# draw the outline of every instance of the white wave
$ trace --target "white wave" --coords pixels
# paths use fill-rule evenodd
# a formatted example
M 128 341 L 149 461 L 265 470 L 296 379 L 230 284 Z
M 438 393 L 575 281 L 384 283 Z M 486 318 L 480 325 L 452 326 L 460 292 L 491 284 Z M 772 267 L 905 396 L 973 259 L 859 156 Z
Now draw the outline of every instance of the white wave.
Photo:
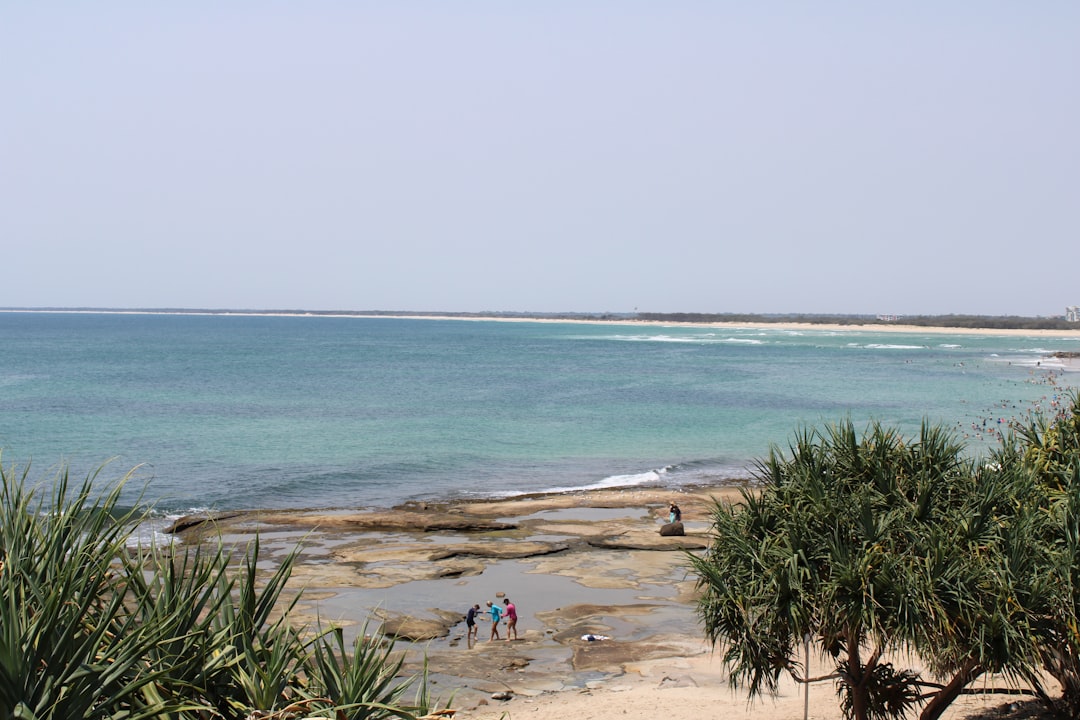
M 937 347 L 949 349 L 957 349 L 962 347 L 962 345 L 958 344 L 941 344 Z
M 664 335 L 614 335 L 603 339 L 612 340 L 622 342 L 691 342 L 695 339 Z M 592 340 L 596 338 L 588 337 L 582 337 L 581 339 Z
M 1042 356 L 1028 356 L 1026 357 L 1013 358 L 1010 363 L 1022 367 L 1055 370 L 1061 370 L 1074 373 L 1077 369 L 1072 364 L 1061 358 Z
M 926 349 L 926 346 L 920 345 L 883 344 L 873 343 L 864 346 L 868 349 L 900 350 L 909 350 Z
M 667 473 L 668 467 L 640 473 L 608 476 L 599 481 L 587 485 L 552 487 L 539 490 L 521 491 L 507 491 L 496 493 L 494 497 L 512 497 L 535 494 L 555 494 L 623 487 L 633 487 L 658 482 Z
M 127 538 L 126 543 L 128 548 L 167 547 L 174 543 L 177 537 L 163 531 L 170 526 L 181 516 L 149 516 L 146 520 L 135 527 Z
M 739 343 L 750 344 L 762 344 L 766 341 L 750 337 L 718 337 L 710 333 L 709 335 L 685 336 L 657 335 L 621 335 L 611 336 L 607 339 L 624 342 L 647 342 L 691 344 Z

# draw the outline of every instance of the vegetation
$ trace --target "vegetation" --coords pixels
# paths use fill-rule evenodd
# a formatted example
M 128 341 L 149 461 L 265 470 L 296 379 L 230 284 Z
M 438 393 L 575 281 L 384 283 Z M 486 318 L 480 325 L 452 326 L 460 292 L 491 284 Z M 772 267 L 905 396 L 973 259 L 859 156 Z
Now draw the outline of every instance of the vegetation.
M 190 308 L 126 308 L 125 312 L 203 314 L 242 313 L 256 315 L 354 316 L 399 317 L 421 316 L 447 318 L 497 318 L 521 320 L 538 319 L 550 320 L 619 322 L 624 321 L 643 321 L 664 323 L 797 323 L 843 325 L 904 325 L 945 328 L 1042 330 L 1046 329 L 1077 330 L 1079 324 L 1067 321 L 1064 315 L 1031 317 L 1010 315 L 1000 316 L 968 315 L 964 314 L 881 316 L 860 314 L 782 313 L 765 314 L 755 313 L 710 313 L 692 312 L 670 313 L 638 312 L 556 312 L 502 311 L 460 312 L 433 311 L 341 310 Z M 36 307 L 32 308 L 0 308 L 33 312 L 68 310 L 108 312 L 114 310 L 107 308 L 59 308 Z
M 889 320 L 872 315 L 790 314 L 741 314 L 729 313 L 721 314 L 699 313 L 638 313 L 634 319 L 658 322 L 729 323 L 793 323 L 848 325 L 878 325 L 885 326 L 898 324 L 925 327 L 979 329 L 1006 329 L 1041 330 L 1048 329 L 1077 330 L 1077 323 L 1066 321 L 1065 316 L 1043 317 L 960 315 L 927 315 L 895 316 Z
M 1080 717 L 1080 574 L 1080 391 L 1074 390 L 1055 417 L 1040 416 L 1018 430 L 1018 438 L 1007 441 L 1002 453 L 1024 467 L 1040 490 L 1041 509 L 1046 520 L 1034 541 L 1047 557 L 1044 565 L 1039 567 L 1038 583 L 1029 603 L 1034 607 L 1039 641 L 1038 649 L 1042 668 L 1059 682 L 1063 694 L 1056 708 L 1062 717 Z
M 925 425 L 917 438 L 904 438 L 892 430 L 873 424 L 860 436 L 849 422 L 798 432 L 786 455 L 774 448 L 757 469 L 760 492 L 746 492 L 736 507 L 716 505 L 713 512 L 714 542 L 703 556 L 689 556 L 701 591 L 698 609 L 708 638 L 721 648 L 734 685 L 745 685 L 753 697 L 773 689 L 784 672 L 801 681 L 834 680 L 845 717 L 859 719 L 901 717 L 919 710 L 923 720 L 937 719 L 962 693 L 975 692 L 974 681 L 991 672 L 1022 683 L 1060 717 L 1080 717 L 1080 410 L 1075 392 L 1067 408 L 1054 418 L 1036 418 L 980 464 L 968 458 L 950 430 Z M 808 678 L 799 657 L 806 638 L 834 670 L 824 678 Z M 1052 697 L 1042 684 L 1047 674 L 1061 685 L 1060 697 Z M 914 655 L 929 677 L 912 667 L 896 667 Z
M 133 532 L 147 516 L 136 511 L 123 511 L 118 501 L 123 480 L 99 494 L 93 491 L 94 476 L 75 488 L 63 472 L 50 491 L 27 484 L 27 471 L 0 468 L 0 717 L 40 720 L 176 718 L 180 720 L 250 718 L 326 717 L 341 720 L 419 717 L 432 710 L 424 676 L 401 676 L 403 659 L 390 644 L 370 639 L 364 630 L 348 648 L 340 629 L 309 631 L 291 626 L 287 615 L 294 603 L 282 603 L 282 591 L 296 559 L 295 550 L 266 578 L 259 569 L 259 540 L 254 541 L 238 564 L 222 546 L 191 548 L 133 543 Z

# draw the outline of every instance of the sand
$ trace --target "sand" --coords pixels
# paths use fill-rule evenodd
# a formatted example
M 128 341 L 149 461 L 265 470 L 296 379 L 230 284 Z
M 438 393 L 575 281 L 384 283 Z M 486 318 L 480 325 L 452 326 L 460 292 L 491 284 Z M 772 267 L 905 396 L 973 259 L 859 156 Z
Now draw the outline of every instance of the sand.
M 459 712 L 455 717 L 473 720 L 514 720 L 521 718 L 536 720 L 611 720 L 643 720 L 695 718 L 717 718 L 755 720 L 838 720 L 842 717 L 833 685 L 829 683 L 811 685 L 809 689 L 785 678 L 776 694 L 748 704 L 746 694 L 730 688 L 718 658 L 703 656 L 644 663 L 630 667 L 626 675 L 594 688 L 575 692 L 551 693 L 536 697 L 510 700 Z M 1041 710 L 1033 701 L 1019 697 L 969 696 L 956 701 L 943 717 L 947 720 L 1036 717 Z
M 909 325 L 897 322 L 866 324 L 815 323 L 795 322 L 685 322 L 624 319 L 558 318 L 488 316 L 408 315 L 356 315 L 360 317 L 381 318 L 502 322 L 527 322 L 569 324 L 593 324 L 661 327 L 677 327 L 775 329 L 795 331 L 850 332 L 866 332 L 998 336 L 1013 336 L 1080 339 L 1080 325 L 1075 329 L 976 328 Z

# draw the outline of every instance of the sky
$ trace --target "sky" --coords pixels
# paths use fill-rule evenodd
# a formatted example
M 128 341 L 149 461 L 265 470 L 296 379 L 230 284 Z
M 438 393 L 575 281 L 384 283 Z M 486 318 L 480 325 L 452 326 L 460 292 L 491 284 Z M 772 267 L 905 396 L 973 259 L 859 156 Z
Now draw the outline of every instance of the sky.
M 82 2 L 4 0 L 0 10 L 0 307 L 192 308 L 431 311 L 962 314 L 1055 316 L 1080 296 L 1080 4 L 1074 0 L 947 2 L 514 1 Z

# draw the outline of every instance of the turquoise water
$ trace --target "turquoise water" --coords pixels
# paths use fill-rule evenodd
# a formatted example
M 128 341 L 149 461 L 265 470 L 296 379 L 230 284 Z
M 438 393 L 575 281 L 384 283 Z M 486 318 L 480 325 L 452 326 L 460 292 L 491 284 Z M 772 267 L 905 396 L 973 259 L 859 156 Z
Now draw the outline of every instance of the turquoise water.
M 31 478 L 47 478 L 64 462 L 79 478 L 111 458 L 103 476 L 113 478 L 138 465 L 136 485 L 165 513 L 206 509 L 387 506 L 409 499 L 492 495 L 634 483 L 680 484 L 742 478 L 773 441 L 784 446 L 797 427 L 851 417 L 861 426 L 872 417 L 914 433 L 923 418 L 953 424 L 978 447 L 999 419 L 1022 415 L 1040 402 L 1047 407 L 1062 385 L 1076 384 L 1077 374 L 1055 370 L 1049 351 L 1080 349 L 1080 339 L 853 332 L 380 318 L 0 312 L 0 445 L 4 466 L 32 464 Z

